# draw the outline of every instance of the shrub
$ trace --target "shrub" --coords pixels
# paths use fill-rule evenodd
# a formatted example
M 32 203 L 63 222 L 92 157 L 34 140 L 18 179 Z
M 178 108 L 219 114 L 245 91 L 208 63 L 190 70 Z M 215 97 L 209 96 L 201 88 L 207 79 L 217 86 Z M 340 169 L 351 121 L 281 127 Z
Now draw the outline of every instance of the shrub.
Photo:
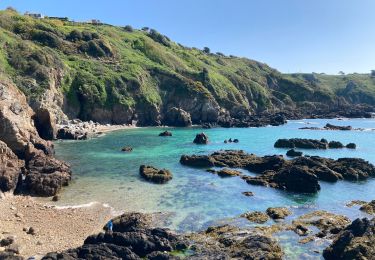
M 204 47 L 203 52 L 207 54 L 211 53 L 210 52 L 210 48 L 206 47 Z
M 124 30 L 128 32 L 133 32 L 134 30 L 132 26 L 128 25 L 124 27 Z
M 83 36 L 81 32 L 77 30 L 72 30 L 74 31 L 71 31 L 67 37 L 67 40 L 72 41 L 74 42 L 79 41 L 83 39 Z
M 148 32 L 148 36 L 156 42 L 157 42 L 165 46 L 170 47 L 170 39 L 165 36 L 156 31 L 157 30 L 151 29 L 149 33 Z
M 61 42 L 59 38 L 53 34 L 52 33 L 39 30 L 33 30 L 31 34 L 31 39 L 40 43 L 40 44 L 48 46 L 52 48 L 57 48 L 61 46 Z

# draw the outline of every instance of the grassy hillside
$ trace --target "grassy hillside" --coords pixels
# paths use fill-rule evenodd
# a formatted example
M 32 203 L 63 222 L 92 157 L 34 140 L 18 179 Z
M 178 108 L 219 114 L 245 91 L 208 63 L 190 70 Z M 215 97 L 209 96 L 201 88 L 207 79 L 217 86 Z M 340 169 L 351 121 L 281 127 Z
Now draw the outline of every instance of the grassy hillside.
M 203 104 L 228 111 L 234 117 L 240 109 L 254 113 L 263 111 L 298 107 L 306 103 L 323 103 L 329 106 L 337 104 L 338 97 L 342 97 L 345 102 L 375 104 L 375 80 L 368 75 L 329 76 L 314 74 L 300 74 L 284 75 L 264 64 L 248 59 L 209 53 L 198 49 L 185 47 L 152 29 L 136 30 L 129 26 L 123 27 L 66 22 L 48 19 L 35 19 L 8 11 L 0 11 L 0 72 L 12 78 L 21 90 L 26 94 L 30 101 L 38 100 L 53 83 L 66 96 L 64 111 L 74 117 L 104 121 L 110 115 L 112 121 L 128 121 L 136 116 L 141 120 L 156 120 L 154 114 L 162 114 L 173 106 L 179 107 L 192 114 L 193 121 L 203 120 Z M 123 119 L 116 118 L 119 110 Z

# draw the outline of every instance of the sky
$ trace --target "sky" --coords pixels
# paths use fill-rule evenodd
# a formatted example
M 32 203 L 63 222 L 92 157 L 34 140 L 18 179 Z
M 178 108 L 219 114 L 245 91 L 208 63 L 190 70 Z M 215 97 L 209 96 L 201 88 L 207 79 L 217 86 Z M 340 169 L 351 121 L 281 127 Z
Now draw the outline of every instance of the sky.
M 89 0 L 63 0 L 59 1 L 45 0 L 0 0 L 0 9 L 12 6 L 22 13 L 26 11 L 37 12 L 52 16 L 66 16 L 77 21 L 85 21 L 91 19 L 99 19 L 106 23 L 123 26 L 129 24 L 136 28 L 148 27 L 153 28 L 166 35 L 173 40 L 186 46 L 202 48 L 207 46 L 214 52 L 221 52 L 228 55 L 233 55 L 250 58 L 266 63 L 284 73 L 303 72 L 322 72 L 330 74 L 336 74 L 340 71 L 347 73 L 366 73 L 375 68 L 375 0 L 107 0 L 103 1 Z

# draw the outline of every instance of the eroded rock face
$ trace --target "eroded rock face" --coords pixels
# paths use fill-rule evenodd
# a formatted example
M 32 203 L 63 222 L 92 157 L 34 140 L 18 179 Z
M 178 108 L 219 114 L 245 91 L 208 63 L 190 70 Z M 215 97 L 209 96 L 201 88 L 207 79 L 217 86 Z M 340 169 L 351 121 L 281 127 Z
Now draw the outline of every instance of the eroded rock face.
M 27 190 L 31 193 L 40 196 L 54 196 L 59 192 L 61 188 L 68 185 L 71 179 L 71 171 L 69 165 L 54 158 L 45 156 L 39 151 L 34 151 L 35 154 L 26 166 L 27 170 L 25 181 L 25 185 Z
M 172 174 L 169 170 L 163 169 L 160 170 L 156 168 L 155 167 L 142 165 L 141 167 L 140 165 L 140 175 L 145 179 L 152 182 L 157 183 L 161 183 L 159 184 L 165 183 L 171 180 L 172 178 Z
M 25 169 L 24 175 L 27 176 L 20 187 L 27 187 L 27 191 L 33 194 L 45 196 L 50 196 L 55 195 L 62 186 L 67 185 L 70 178 L 71 172 L 68 165 L 53 158 L 54 153 L 53 144 L 40 138 L 33 121 L 34 113 L 27 103 L 24 94 L 18 90 L 16 86 L 11 82 L 3 79 L 0 83 L 0 138 L 18 158 L 24 161 Z M 16 173 L 14 172 L 11 177 L 7 177 L 8 182 L 6 189 L 14 187 Z M 18 164 L 14 163 L 14 169 L 18 169 Z M 9 175 L 12 171 L 7 172 Z M 16 178 L 20 180 L 23 178 Z
M 4 142 L 0 141 L 0 192 L 5 192 L 14 191 L 16 188 L 20 178 L 21 178 L 22 170 L 24 166 L 24 162 L 18 159 L 18 158 L 7 146 Z
M 190 114 L 182 109 L 176 107 L 172 107 L 172 108 L 168 110 L 165 116 L 165 124 L 171 126 L 184 127 L 191 126 L 192 124 L 192 122 Z
M 323 257 L 328 260 L 345 259 L 373 259 L 375 254 L 375 219 L 369 220 L 366 218 L 354 220 L 351 224 L 342 231 L 341 231 L 337 237 L 329 247 L 325 249 L 323 253 Z

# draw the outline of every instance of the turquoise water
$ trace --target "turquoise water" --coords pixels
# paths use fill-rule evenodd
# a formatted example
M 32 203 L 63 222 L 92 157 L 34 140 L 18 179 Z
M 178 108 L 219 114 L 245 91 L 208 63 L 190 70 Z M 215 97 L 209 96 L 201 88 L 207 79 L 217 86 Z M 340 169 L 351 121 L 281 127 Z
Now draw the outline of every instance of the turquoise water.
M 55 143 L 57 157 L 71 163 L 74 174 L 72 184 L 63 191 L 59 205 L 78 205 L 95 201 L 107 203 L 119 211 L 166 212 L 171 214 L 170 228 L 180 231 L 190 231 L 202 229 L 218 220 L 235 217 L 247 211 L 258 210 L 263 211 L 272 206 L 283 206 L 292 207 L 294 217 L 319 208 L 346 215 L 352 218 L 363 216 L 357 207 L 349 208 L 344 205 L 354 199 L 367 200 L 375 199 L 375 179 L 357 183 L 343 181 L 333 184 L 321 182 L 322 190 L 316 195 L 295 194 L 270 188 L 249 185 L 240 178 L 222 178 L 199 169 L 194 169 L 180 165 L 179 161 L 181 154 L 205 154 L 222 149 L 240 149 L 259 155 L 285 154 L 286 150 L 272 147 L 277 138 L 291 138 L 296 137 L 335 140 L 345 143 L 353 142 L 357 144 L 357 150 L 342 149 L 321 151 L 317 150 L 303 151 L 307 154 L 333 158 L 346 157 L 361 157 L 375 164 L 375 131 L 332 131 L 298 130 L 304 126 L 324 126 L 327 122 L 338 125 L 351 125 L 356 128 L 375 129 L 375 119 L 357 119 L 355 120 L 310 120 L 290 121 L 284 126 L 275 127 L 230 129 L 218 128 L 213 129 L 187 128 L 169 128 L 173 133 L 173 137 L 159 137 L 158 134 L 166 129 L 160 128 L 145 128 L 116 131 L 88 141 L 60 141 Z M 138 171 L 141 163 L 171 170 L 174 176 L 172 181 L 163 185 L 148 183 L 141 179 Z M 209 145 L 196 145 L 192 143 L 195 134 L 203 131 L 207 133 L 211 141 Z M 223 144 L 224 139 L 237 138 L 241 141 L 237 144 Z M 133 153 L 121 153 L 122 146 L 133 146 Z M 247 197 L 241 194 L 244 190 L 255 192 L 255 197 Z

